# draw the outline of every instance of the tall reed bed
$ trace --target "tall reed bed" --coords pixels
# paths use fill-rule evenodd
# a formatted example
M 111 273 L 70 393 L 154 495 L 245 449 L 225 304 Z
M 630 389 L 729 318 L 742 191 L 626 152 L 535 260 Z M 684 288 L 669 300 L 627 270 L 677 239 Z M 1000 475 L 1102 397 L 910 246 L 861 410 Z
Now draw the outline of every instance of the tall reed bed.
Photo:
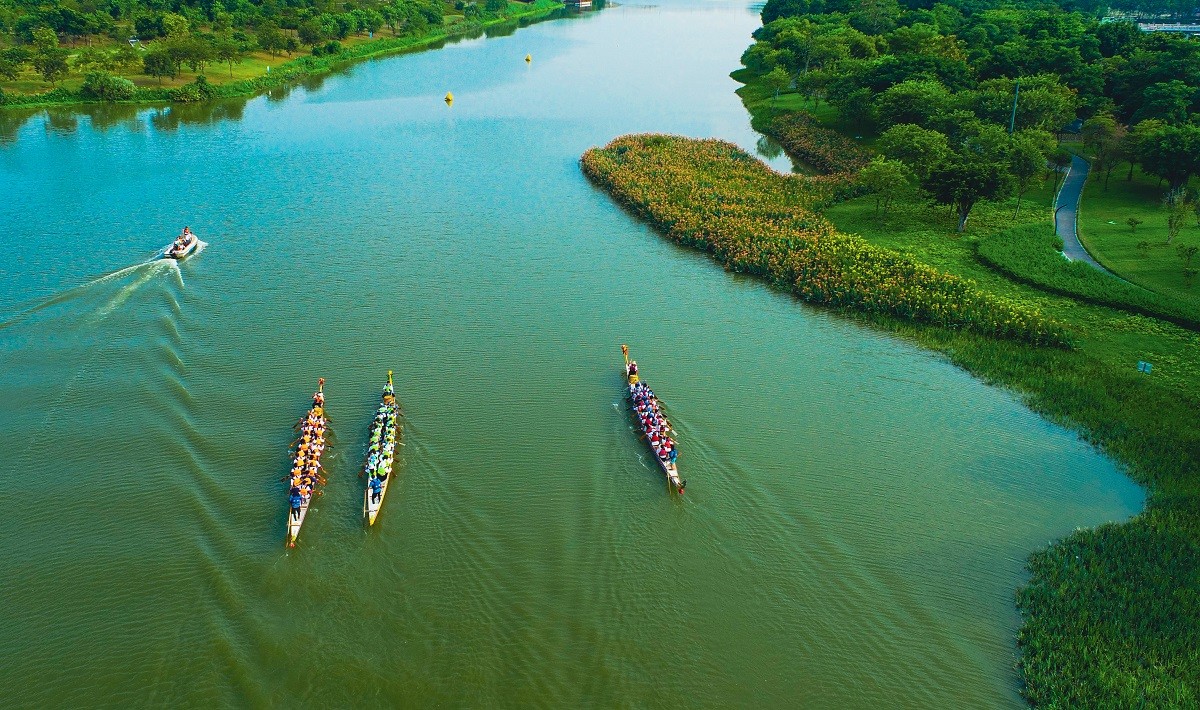
M 590 149 L 581 160 L 585 175 L 675 241 L 708 251 L 729 269 L 762 277 L 812 303 L 893 315 L 905 319 L 1042 345 L 1069 346 L 1068 331 L 1032 306 L 983 292 L 974 283 L 929 267 L 903 255 L 837 231 L 809 206 L 828 200 L 837 183 L 780 174 L 728 142 L 659 135 L 634 135 L 618 138 L 602 149 Z

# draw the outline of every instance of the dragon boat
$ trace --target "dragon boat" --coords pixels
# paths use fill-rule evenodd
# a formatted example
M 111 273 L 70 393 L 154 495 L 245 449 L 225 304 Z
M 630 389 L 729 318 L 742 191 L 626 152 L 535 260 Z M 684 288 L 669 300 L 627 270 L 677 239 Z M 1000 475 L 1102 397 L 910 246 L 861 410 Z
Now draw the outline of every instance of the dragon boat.
M 395 397 L 392 379 L 392 371 L 388 370 L 387 382 L 381 396 L 381 402 L 376 412 L 370 428 L 368 452 L 364 464 L 363 474 L 366 479 L 363 513 L 365 523 L 368 527 L 374 524 L 380 511 L 385 494 L 391 479 L 398 446 L 402 446 L 398 417 L 402 415 Z
M 328 422 L 324 412 L 323 377 L 318 382 L 318 389 L 313 397 L 312 406 L 306 415 L 296 424 L 300 435 L 296 441 L 292 468 L 289 477 L 289 506 L 287 526 L 287 547 L 294 547 L 314 495 L 319 493 L 319 488 L 324 482 L 320 460 L 326 446 L 326 434 Z
M 670 435 L 674 433 L 669 422 L 662 413 L 657 398 L 647 385 L 640 380 L 636 363 L 630 359 L 627 345 L 621 345 L 625 363 L 622 372 L 628 389 L 627 393 L 635 422 L 651 450 L 652 455 L 666 476 L 670 490 L 681 495 L 685 493 L 686 481 L 681 479 L 676 461 L 677 451 L 675 442 Z

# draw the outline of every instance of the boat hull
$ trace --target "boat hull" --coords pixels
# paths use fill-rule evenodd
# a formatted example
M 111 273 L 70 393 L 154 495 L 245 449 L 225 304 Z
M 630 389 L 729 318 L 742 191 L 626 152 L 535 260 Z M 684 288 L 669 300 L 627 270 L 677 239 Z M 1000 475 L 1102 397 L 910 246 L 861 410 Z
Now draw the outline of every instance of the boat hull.
M 370 481 L 378 476 L 370 469 L 370 453 L 362 471 L 367 483 L 364 493 L 363 516 L 366 527 L 373 526 L 380 512 L 389 486 L 394 476 L 394 468 L 396 456 L 402 443 L 400 439 L 400 410 L 395 398 L 391 383 L 390 371 L 388 385 L 384 392 L 378 412 L 385 415 L 383 423 L 373 422 L 368 440 L 374 442 L 378 436 L 381 453 L 385 449 L 385 445 L 390 443 L 392 450 L 391 455 L 383 454 L 375 470 L 382 473 L 380 494 L 376 500 L 372 498 Z
M 677 464 L 661 459 L 651 447 L 647 437 L 646 442 L 652 457 L 666 476 L 671 491 L 681 493 L 684 487 Z M 622 367 L 622 378 L 626 381 L 627 391 L 627 399 L 632 407 L 633 402 L 634 386 L 640 381 L 637 375 L 630 376 Z M 643 427 L 635 415 L 634 421 L 644 437 L 648 436 L 648 432 Z
M 182 251 L 177 252 L 169 247 L 164 253 L 164 258 L 177 260 L 182 260 L 189 256 L 196 251 L 199 243 L 198 238 L 194 238 L 186 245 Z

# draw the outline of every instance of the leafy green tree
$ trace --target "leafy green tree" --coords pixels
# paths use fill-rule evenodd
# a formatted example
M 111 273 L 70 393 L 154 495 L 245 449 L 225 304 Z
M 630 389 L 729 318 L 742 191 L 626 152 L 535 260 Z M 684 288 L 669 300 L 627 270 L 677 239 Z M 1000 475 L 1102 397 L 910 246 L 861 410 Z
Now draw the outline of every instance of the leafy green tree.
M 32 43 L 35 53 L 59 48 L 59 40 L 55 31 L 48 27 L 43 26 L 35 28 L 32 32 Z
M 873 160 L 860 171 L 857 179 L 858 183 L 875 196 L 875 211 L 878 216 L 881 208 L 888 209 L 895 199 L 907 193 L 911 187 L 911 173 L 904 164 L 897 160 L 891 160 L 877 155 Z
M 161 22 L 166 37 L 173 38 L 181 38 L 186 37 L 189 33 L 191 28 L 191 24 L 186 17 L 175 13 L 168 12 L 163 15 Z
M 245 53 L 240 44 L 235 41 L 231 38 L 220 38 L 214 46 L 214 57 L 219 61 L 226 63 L 228 67 L 231 79 L 233 75 L 232 69 L 234 64 L 241 61 Z
M 1163 204 L 1167 217 L 1168 238 L 1165 244 L 1169 245 L 1179 235 L 1197 204 L 1197 199 L 1195 194 L 1181 187 L 1170 190 L 1164 199 Z
M 508 0 L 485 0 L 485 10 L 494 13 L 499 13 L 507 10 Z
M 948 111 L 952 104 L 952 99 L 946 87 L 934 80 L 908 80 L 895 85 L 883 92 L 876 100 L 876 110 L 881 124 L 888 127 L 899 124 L 910 124 L 925 125 L 932 120 Z
M 32 66 L 48 82 L 55 84 L 69 73 L 68 57 L 70 52 L 57 46 L 57 38 L 51 30 L 45 30 L 53 39 L 53 43 L 48 42 L 43 35 L 43 41 L 35 43 L 38 48 L 32 55 Z
M 4 50 L 0 50 L 0 75 L 10 80 L 15 80 L 25 64 L 29 62 L 32 58 L 32 53 L 23 47 L 12 47 Z
M 326 37 L 319 22 L 314 19 L 309 19 L 302 23 L 297 27 L 297 31 L 300 42 L 306 45 L 314 46 L 324 41 Z
M 276 23 L 267 21 L 260 24 L 256 33 L 256 40 L 259 47 L 268 52 L 273 56 L 277 56 L 279 51 L 283 50 L 286 45 L 285 35 Z
M 1062 84 L 1057 76 L 1041 74 L 1034 76 L 1021 78 L 1019 96 L 1016 91 L 1015 81 L 1007 78 L 992 79 L 981 82 L 976 90 L 968 93 L 965 99 L 977 117 L 1000 125 L 1009 126 L 1015 95 L 1017 107 L 1015 129 L 1034 128 L 1051 131 L 1056 131 L 1074 119 L 1077 105 L 1076 93 L 1069 87 Z
M 1010 170 L 1015 179 L 1015 189 L 1017 197 L 1017 204 L 1013 216 L 1014 220 L 1018 216 L 1023 196 L 1028 190 L 1033 179 L 1043 168 L 1046 163 L 1047 156 L 1054 148 L 1054 138 L 1047 132 L 1032 130 L 1015 133 L 1012 137 L 1008 158 Z
M 1177 79 L 1173 79 L 1169 81 L 1156 83 L 1146 87 L 1143 94 L 1144 98 L 1142 106 L 1135 115 L 1136 120 L 1155 118 L 1177 125 L 1187 122 L 1192 98 L 1197 90 L 1186 83 Z
M 896 27 L 901 13 L 899 3 L 895 0 L 857 0 L 854 4 L 849 21 L 852 27 L 869 35 L 880 35 L 890 31 Z
M 1140 38 L 1142 33 L 1137 24 L 1127 21 L 1119 21 L 1117 22 L 1107 22 L 1099 25 L 1096 30 L 1096 34 L 1099 41 L 1099 51 L 1105 57 L 1112 57 L 1125 54 L 1134 48 Z
M 1155 130 L 1142 134 L 1137 143 L 1138 160 L 1144 172 L 1161 178 L 1167 181 L 1170 189 L 1177 190 L 1183 187 L 1192 176 L 1200 173 L 1200 125 L 1189 124 L 1184 126 L 1162 125 Z
M 913 124 L 898 124 L 885 131 L 878 140 L 876 146 L 884 156 L 903 162 L 920 181 L 925 180 L 933 169 L 947 158 L 950 153 L 947 137 L 942 133 Z
M 790 87 L 792 80 L 787 71 L 782 66 L 777 66 L 764 76 L 763 80 L 767 87 L 774 91 L 774 100 L 777 101 L 781 91 Z
M 1003 198 L 1011 194 L 1013 179 L 1006 166 L 998 163 L 961 156 L 954 156 L 933 169 L 922 185 L 936 203 L 953 206 L 958 216 L 957 232 L 964 232 L 971 209 L 981 200 L 994 200 Z
M 1084 122 L 1081 133 L 1085 147 L 1091 151 L 1093 156 L 1092 168 L 1103 173 L 1105 177 L 1104 187 L 1107 191 L 1109 178 L 1119 159 L 1121 141 L 1125 134 L 1125 130 L 1111 114 L 1098 114 Z
M 158 78 L 160 86 L 164 77 L 169 76 L 173 78 L 177 76 L 177 66 L 174 60 L 164 48 L 156 47 L 144 53 L 142 58 L 143 66 L 143 71 L 146 75 Z

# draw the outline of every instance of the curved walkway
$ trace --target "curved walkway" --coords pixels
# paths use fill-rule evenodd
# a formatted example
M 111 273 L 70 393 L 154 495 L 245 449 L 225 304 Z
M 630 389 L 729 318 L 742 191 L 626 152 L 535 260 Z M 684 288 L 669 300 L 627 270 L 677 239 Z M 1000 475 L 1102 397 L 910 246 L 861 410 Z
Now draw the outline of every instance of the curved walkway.
M 1089 163 L 1076 155 L 1072 155 L 1072 162 L 1055 202 L 1055 233 L 1063 239 L 1063 255 L 1071 261 L 1082 261 L 1106 273 L 1111 273 L 1106 269 L 1089 254 L 1078 239 L 1077 230 L 1077 211 L 1089 168 Z

